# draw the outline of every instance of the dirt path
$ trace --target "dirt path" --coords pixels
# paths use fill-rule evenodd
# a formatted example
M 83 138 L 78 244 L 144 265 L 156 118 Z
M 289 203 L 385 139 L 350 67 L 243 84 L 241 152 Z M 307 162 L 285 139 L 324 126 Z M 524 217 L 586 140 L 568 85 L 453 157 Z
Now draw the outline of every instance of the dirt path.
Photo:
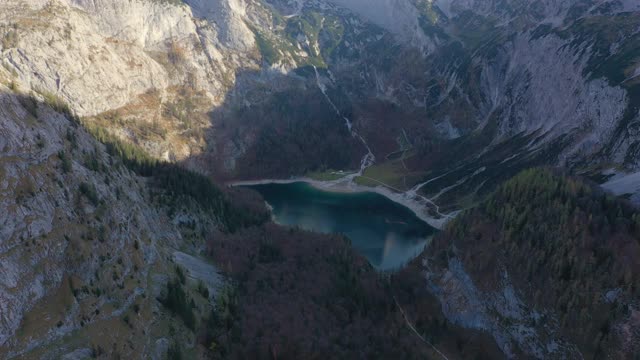
M 409 320 L 406 315 L 404 311 L 397 300 L 397 299 L 394 295 L 394 300 L 404 319 L 406 323 L 410 330 L 415 333 L 416 336 L 423 342 L 428 345 L 439 355 L 446 360 L 450 360 L 440 351 L 431 343 L 424 338 L 417 330 Z

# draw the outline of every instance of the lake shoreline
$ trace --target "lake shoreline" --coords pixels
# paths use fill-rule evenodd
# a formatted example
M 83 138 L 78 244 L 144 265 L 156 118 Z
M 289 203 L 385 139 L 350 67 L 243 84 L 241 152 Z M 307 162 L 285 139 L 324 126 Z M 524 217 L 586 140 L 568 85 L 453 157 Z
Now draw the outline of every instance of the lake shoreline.
M 347 193 L 361 193 L 365 192 L 376 193 L 411 210 L 418 218 L 438 230 L 442 230 L 450 218 L 435 218 L 427 213 L 427 207 L 414 198 L 409 197 L 406 193 L 397 192 L 385 186 L 381 185 L 374 187 L 360 185 L 350 182 L 346 182 L 342 179 L 330 181 L 322 181 L 313 179 L 306 177 L 299 177 L 288 179 L 265 179 L 228 182 L 226 186 L 248 186 L 270 184 L 288 184 L 300 182 L 306 183 L 317 189 L 330 192 Z
M 247 186 L 261 194 L 267 206 L 271 208 L 273 223 L 289 227 L 298 227 L 305 230 L 325 234 L 340 234 L 348 238 L 352 246 L 360 254 L 367 258 L 371 265 L 379 271 L 396 271 L 424 251 L 431 238 L 438 230 L 421 219 L 409 208 L 375 192 L 350 190 L 345 186 L 331 187 L 336 191 L 327 191 L 305 182 L 288 180 L 284 183 L 270 183 Z

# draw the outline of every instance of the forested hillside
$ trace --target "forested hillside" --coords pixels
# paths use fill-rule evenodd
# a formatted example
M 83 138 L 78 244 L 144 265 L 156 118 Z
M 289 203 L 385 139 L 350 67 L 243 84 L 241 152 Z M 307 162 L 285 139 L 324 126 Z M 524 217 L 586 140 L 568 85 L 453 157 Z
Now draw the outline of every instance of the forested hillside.
M 139 176 L 150 179 L 150 185 L 152 185 L 152 192 L 160 203 L 169 207 L 169 214 L 173 215 L 178 207 L 193 202 L 206 211 L 208 215 L 216 219 L 222 230 L 232 232 L 244 227 L 260 224 L 268 220 L 268 213 L 254 208 L 240 207 L 233 203 L 229 196 L 208 177 L 182 167 L 176 164 L 156 159 L 150 156 L 142 149 L 135 145 L 123 142 L 102 129 L 85 124 L 94 138 L 104 144 L 108 154 L 118 159 L 121 163 Z
M 243 190 L 220 187 L 205 176 L 153 158 L 134 145 L 122 143 L 105 132 L 82 123 L 62 100 L 50 93 L 22 92 L 17 84 L 5 88 L 0 77 L 0 116 L 7 155 L 0 156 L 4 189 L 0 193 L 0 205 L 4 211 L 0 230 L 8 247 L 0 252 L 2 277 L 0 299 L 8 306 L 0 324 L 0 358 L 59 358 L 65 356 L 85 358 L 303 358 L 343 356 L 348 358 L 383 355 L 412 358 L 437 355 L 432 348 L 411 332 L 395 302 L 389 278 L 376 272 L 341 236 L 329 236 L 289 229 L 270 223 L 262 199 Z M 501 354 L 488 335 L 448 325 L 432 297 L 431 306 L 421 309 L 421 321 L 447 336 L 440 339 L 437 347 L 451 358 L 461 359 L 477 351 L 491 359 Z
M 209 240 L 209 253 L 233 281 L 231 291 L 218 301 L 219 306 L 210 319 L 212 327 L 199 337 L 214 358 L 270 358 L 287 359 L 360 358 L 443 359 L 438 350 L 451 359 L 494 359 L 504 357 L 489 334 L 452 325 L 443 315 L 436 300 L 419 281 L 420 273 L 391 275 L 377 273 L 364 257 L 357 254 L 344 237 L 323 235 L 270 224 L 260 227 L 248 228 L 234 234 L 212 234 Z M 420 325 L 420 333 L 415 333 L 411 328 L 415 322 Z M 406 319 L 400 306 L 406 307 Z
M 633 206 L 574 176 L 580 174 L 605 183 L 604 187 L 640 205 L 640 0 L 0 0 L 0 358 L 69 358 L 449 358 L 631 358 L 640 352 L 640 213 Z M 337 191 L 373 190 L 402 205 L 443 232 L 433 238 L 419 238 L 430 246 L 407 267 L 393 274 L 376 272 L 339 234 L 323 235 L 275 225 L 261 196 L 225 183 L 304 180 Z M 398 239 L 385 236 L 384 252 L 390 254 Z M 405 221 L 384 220 L 402 227 Z
M 525 307 L 539 314 L 528 320 L 531 329 L 542 332 L 543 328 L 557 328 L 556 336 L 571 344 L 575 344 L 584 358 L 602 358 L 605 354 L 618 358 L 638 351 L 637 335 L 640 328 L 637 299 L 640 292 L 640 213 L 628 204 L 582 181 L 548 169 L 531 169 L 523 172 L 499 187 L 496 192 L 476 208 L 468 211 L 450 224 L 442 235 L 437 237 L 429 254 L 428 265 L 452 269 L 460 261 L 465 271 L 471 278 L 481 298 L 490 299 L 490 294 L 503 291 L 512 285 L 515 290 L 515 297 L 523 302 Z M 503 326 L 508 327 L 524 319 L 498 310 Z M 433 283 L 444 284 L 441 278 Z

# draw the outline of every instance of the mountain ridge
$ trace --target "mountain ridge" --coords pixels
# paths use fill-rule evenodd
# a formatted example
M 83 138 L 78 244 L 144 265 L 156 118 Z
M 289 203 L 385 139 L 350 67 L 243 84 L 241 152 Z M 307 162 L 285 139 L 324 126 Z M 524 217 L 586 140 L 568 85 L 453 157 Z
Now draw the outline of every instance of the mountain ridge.
M 604 248 L 616 255 L 597 265 L 617 274 L 619 244 L 635 256 L 634 210 L 619 200 L 599 193 L 570 176 L 584 176 L 600 183 L 608 190 L 638 202 L 640 188 L 631 186 L 640 164 L 640 4 L 632 0 L 500 0 L 377 0 L 373 3 L 356 0 L 130 0 L 4 0 L 0 6 L 0 142 L 1 182 L 0 273 L 6 274 L 0 286 L 0 346 L 10 346 L 10 355 L 62 356 L 82 334 L 113 326 L 123 331 L 96 344 L 82 340 L 79 354 L 127 356 L 141 351 L 154 358 L 185 351 L 194 356 L 241 355 L 237 333 L 267 322 L 251 311 L 263 306 L 232 294 L 272 295 L 296 284 L 290 281 L 264 286 L 294 262 L 275 255 L 290 251 L 291 240 L 311 235 L 265 225 L 265 209 L 257 196 L 215 185 L 212 181 L 345 175 L 343 180 L 363 186 L 384 186 L 389 192 L 415 200 L 423 214 L 442 223 L 462 213 L 428 249 L 442 255 L 432 260 L 428 252 L 393 280 L 396 288 L 373 276 L 356 255 L 326 275 L 340 284 L 364 281 L 384 313 L 369 317 L 357 294 L 344 291 L 340 307 L 318 305 L 302 290 L 294 295 L 328 316 L 325 331 L 335 329 L 347 313 L 358 318 L 357 327 L 372 321 L 389 332 L 405 331 L 404 308 L 429 324 L 415 327 L 442 330 L 455 323 L 451 339 L 472 336 L 470 346 L 459 348 L 445 338 L 443 352 L 460 358 L 477 348 L 494 355 L 496 343 L 506 357 L 556 355 L 598 357 L 608 350 L 622 358 L 636 350 L 632 283 L 636 268 L 624 269 L 619 292 L 596 274 L 597 302 L 576 297 L 582 280 L 572 277 L 591 261 L 584 253 Z M 560 275 L 537 285 L 554 289 L 565 283 L 574 293 L 551 293 L 547 304 L 525 286 L 526 279 L 512 257 L 533 270 L 533 261 L 553 262 Z M 575 257 L 565 261 L 505 228 L 529 229 L 513 212 L 528 214 L 533 225 L 548 228 L 551 244 Z M 175 262 L 201 266 L 206 253 L 231 277 L 211 288 Z M 238 253 L 261 257 L 267 278 L 226 250 L 216 253 L 216 246 L 234 246 L 243 235 L 259 249 L 239 248 Z M 601 307 L 615 312 L 611 325 L 573 313 L 567 297 L 597 313 Z M 552 204 L 557 217 L 549 219 L 526 206 Z M 570 177 L 547 170 L 524 170 L 542 166 L 562 166 Z M 584 334 L 568 329 L 562 316 L 583 325 Z M 488 210 L 498 199 L 511 211 L 510 215 Z M 273 352 L 262 338 L 252 343 L 259 353 Z M 354 355 L 344 342 L 322 347 Z M 218 305 L 225 311 L 226 331 L 219 332 Z M 496 250 L 493 264 L 478 261 L 489 249 Z M 333 248 L 346 248 L 338 238 L 320 238 Z M 436 296 L 443 309 L 418 306 Z M 627 231 L 605 232 L 602 219 Z M 535 257 L 523 257 L 517 247 L 530 246 Z M 313 257 L 314 249 L 302 247 L 294 255 Z M 399 303 L 382 299 L 392 291 L 399 291 Z M 270 297 L 271 306 L 285 312 L 291 309 Z M 595 348 L 579 339 L 583 336 L 599 338 Z M 538 182 L 558 184 L 559 190 L 540 187 Z M 526 198 L 529 193 L 541 193 L 546 201 Z M 504 242 L 498 250 L 485 234 Z M 49 314 L 41 327 L 32 319 Z M 519 198 L 510 196 L 513 186 L 523 192 Z M 312 340 L 299 351 L 313 353 Z M 323 295 L 329 294 L 336 284 L 327 282 Z M 161 324 L 161 332 L 150 332 L 150 324 Z M 49 352 L 58 341 L 69 347 Z M 562 211 L 572 204 L 571 218 Z M 574 242 L 579 234 L 587 245 Z M 126 337 L 141 340 L 128 345 Z M 603 231 L 585 235 L 584 229 Z M 414 305 L 411 294 L 421 294 Z

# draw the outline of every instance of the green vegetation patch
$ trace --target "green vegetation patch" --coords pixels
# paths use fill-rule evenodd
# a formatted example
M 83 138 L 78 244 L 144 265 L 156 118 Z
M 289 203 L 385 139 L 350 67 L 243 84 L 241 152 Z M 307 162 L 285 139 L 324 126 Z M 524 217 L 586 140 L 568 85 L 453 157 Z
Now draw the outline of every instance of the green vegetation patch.
M 270 64 L 275 64 L 281 59 L 281 55 L 278 50 L 277 45 L 266 36 L 259 31 L 254 29 L 254 32 L 256 43 L 264 61 Z
M 183 288 L 183 284 L 179 279 L 175 279 L 167 283 L 166 295 L 159 301 L 174 314 L 180 317 L 188 328 L 195 331 L 196 319 L 194 312 L 195 305 L 192 299 L 188 295 Z
M 316 171 L 307 173 L 306 176 L 311 179 L 319 181 L 331 181 L 338 180 L 350 174 L 349 172 L 330 170 L 324 171 Z
M 356 179 L 356 183 L 369 186 L 372 184 L 375 186 L 384 185 L 392 187 L 396 189 L 403 190 L 407 189 L 406 177 L 412 175 L 408 170 L 403 167 L 402 160 L 397 160 L 393 161 L 389 161 L 384 163 L 374 165 L 366 169 L 362 175 Z

